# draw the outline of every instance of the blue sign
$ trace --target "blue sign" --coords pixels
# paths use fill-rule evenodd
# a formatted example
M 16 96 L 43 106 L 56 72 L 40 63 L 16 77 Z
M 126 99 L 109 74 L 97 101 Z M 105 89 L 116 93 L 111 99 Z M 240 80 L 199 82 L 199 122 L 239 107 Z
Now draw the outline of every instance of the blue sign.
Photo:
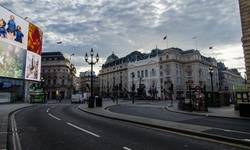
M 7 81 L 4 81 L 0 83 L 0 88 L 7 89 L 12 87 L 12 83 Z

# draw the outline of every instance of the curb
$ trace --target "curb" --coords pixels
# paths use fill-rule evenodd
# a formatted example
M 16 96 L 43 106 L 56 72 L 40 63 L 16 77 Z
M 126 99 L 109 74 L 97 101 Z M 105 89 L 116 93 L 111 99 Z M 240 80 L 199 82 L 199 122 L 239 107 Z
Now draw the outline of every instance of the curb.
M 209 114 L 201 114 L 188 112 L 184 111 L 174 110 L 169 109 L 169 106 L 165 106 L 164 109 L 171 112 L 178 113 L 186 114 L 200 116 L 210 117 L 225 118 L 234 119 L 245 120 L 249 120 L 250 122 L 250 118 L 244 117 L 236 118 L 238 117 L 232 117 L 220 116 Z
M 7 150 L 7 145 L 8 131 L 9 121 L 8 123 L 9 117 L 10 115 L 15 112 L 26 108 L 29 107 L 33 107 L 38 105 L 32 105 L 30 106 L 25 106 L 20 108 L 14 109 L 16 110 L 11 111 L 8 113 L 4 115 L 0 130 L 0 150 Z
M 187 136 L 190 135 L 201 137 L 207 139 L 214 140 L 212 141 L 217 140 L 235 145 L 240 145 L 245 148 L 250 149 L 250 142 L 242 140 L 235 139 L 233 138 L 216 135 L 211 134 L 207 133 L 197 132 L 172 127 L 168 126 L 164 126 L 153 124 L 142 122 L 138 120 L 133 120 L 129 119 L 121 118 L 118 117 L 105 115 L 105 113 L 99 113 L 88 111 L 82 108 L 81 109 L 79 105 L 78 108 L 78 109 L 87 113 L 103 117 L 116 120 L 123 121 L 136 124 L 150 127 L 160 129 L 167 130 L 172 132 L 183 133 L 187 135 Z M 112 104 L 112 106 L 103 107 L 104 111 L 108 111 L 107 109 L 110 107 L 114 106 Z M 140 118 L 144 118 L 146 117 L 142 117 Z M 115 112 L 114 114 L 116 114 Z

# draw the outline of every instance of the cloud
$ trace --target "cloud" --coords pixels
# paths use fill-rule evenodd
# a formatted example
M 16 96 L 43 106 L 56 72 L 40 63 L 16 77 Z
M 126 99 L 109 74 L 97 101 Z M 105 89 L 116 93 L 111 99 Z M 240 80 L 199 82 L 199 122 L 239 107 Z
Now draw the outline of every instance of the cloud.
M 242 62 L 238 67 L 244 67 L 241 38 L 241 28 L 238 1 L 233 1 L 223 0 L 219 1 L 201 0 L 190 0 L 186 1 L 180 0 L 128 0 L 124 1 L 120 0 L 67 0 L 63 1 L 59 0 L 2 0 L 0 4 L 15 13 L 22 17 L 28 17 L 27 20 L 33 23 L 43 30 L 44 34 L 43 51 L 61 51 L 69 56 L 75 52 L 74 61 L 76 68 L 86 68 L 90 67 L 84 61 L 84 56 L 92 47 L 95 53 L 98 53 L 101 58 L 100 64 L 105 62 L 106 58 L 114 52 L 119 57 L 123 57 L 136 50 L 147 52 L 156 47 L 163 49 L 167 48 L 166 40 L 161 39 L 166 35 L 168 36 L 168 47 L 178 47 L 184 50 L 192 49 L 196 49 L 196 44 L 202 55 L 210 57 L 214 55 L 216 59 L 223 60 L 224 62 L 233 61 L 238 61 L 235 57 L 241 58 Z M 63 45 L 56 45 L 57 41 L 62 41 Z M 207 48 L 213 45 L 213 52 Z M 191 39 L 196 35 L 197 39 Z

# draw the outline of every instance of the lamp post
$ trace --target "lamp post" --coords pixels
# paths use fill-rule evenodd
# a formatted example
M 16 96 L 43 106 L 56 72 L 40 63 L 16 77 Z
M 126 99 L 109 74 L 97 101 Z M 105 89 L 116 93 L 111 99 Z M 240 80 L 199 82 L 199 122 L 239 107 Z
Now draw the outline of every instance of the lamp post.
M 135 88 L 134 81 L 135 73 L 134 72 L 130 73 L 132 74 L 132 92 L 133 98 L 132 103 L 134 104 Z
M 93 62 L 93 56 L 94 54 L 93 49 L 92 47 L 90 53 L 90 57 L 91 59 L 89 63 L 88 59 L 88 55 L 87 52 L 85 56 L 85 60 L 90 66 L 91 64 L 91 96 L 89 100 L 89 104 L 88 106 L 89 108 L 93 108 L 94 106 L 93 91 L 93 65 L 95 65 L 99 60 L 99 56 L 97 52 L 96 58 L 96 62 Z
M 193 81 L 191 80 L 187 80 L 189 81 L 186 81 L 187 86 L 188 84 L 189 92 L 190 104 L 190 108 L 192 104 L 191 100 L 192 102 L 191 98 L 192 100 L 191 93 L 191 84 L 193 84 Z
M 213 78 L 212 80 L 214 70 L 212 66 L 210 66 L 209 69 L 209 73 L 211 77 L 211 81 L 212 91 L 213 93 Z
M 44 84 L 44 79 L 45 78 L 41 77 L 41 87 L 43 91 L 43 103 L 47 102 L 46 101 L 46 96 Z
M 214 93 L 213 90 L 214 92 L 213 87 L 213 77 L 212 79 L 214 70 L 212 66 L 210 66 L 209 69 L 209 73 L 211 77 L 210 79 L 211 79 L 212 95 L 212 100 L 214 103 Z

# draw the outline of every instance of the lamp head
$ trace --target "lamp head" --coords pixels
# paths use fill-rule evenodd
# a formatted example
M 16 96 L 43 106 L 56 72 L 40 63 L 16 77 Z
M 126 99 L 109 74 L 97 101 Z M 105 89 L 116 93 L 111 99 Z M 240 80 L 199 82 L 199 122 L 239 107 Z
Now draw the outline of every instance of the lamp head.
M 87 63 L 88 59 L 88 56 L 86 52 L 85 56 L 85 60 Z
M 99 60 L 99 56 L 97 52 L 96 59 L 97 63 Z
M 90 55 L 93 56 L 94 52 L 93 53 L 93 48 L 91 48 Z

